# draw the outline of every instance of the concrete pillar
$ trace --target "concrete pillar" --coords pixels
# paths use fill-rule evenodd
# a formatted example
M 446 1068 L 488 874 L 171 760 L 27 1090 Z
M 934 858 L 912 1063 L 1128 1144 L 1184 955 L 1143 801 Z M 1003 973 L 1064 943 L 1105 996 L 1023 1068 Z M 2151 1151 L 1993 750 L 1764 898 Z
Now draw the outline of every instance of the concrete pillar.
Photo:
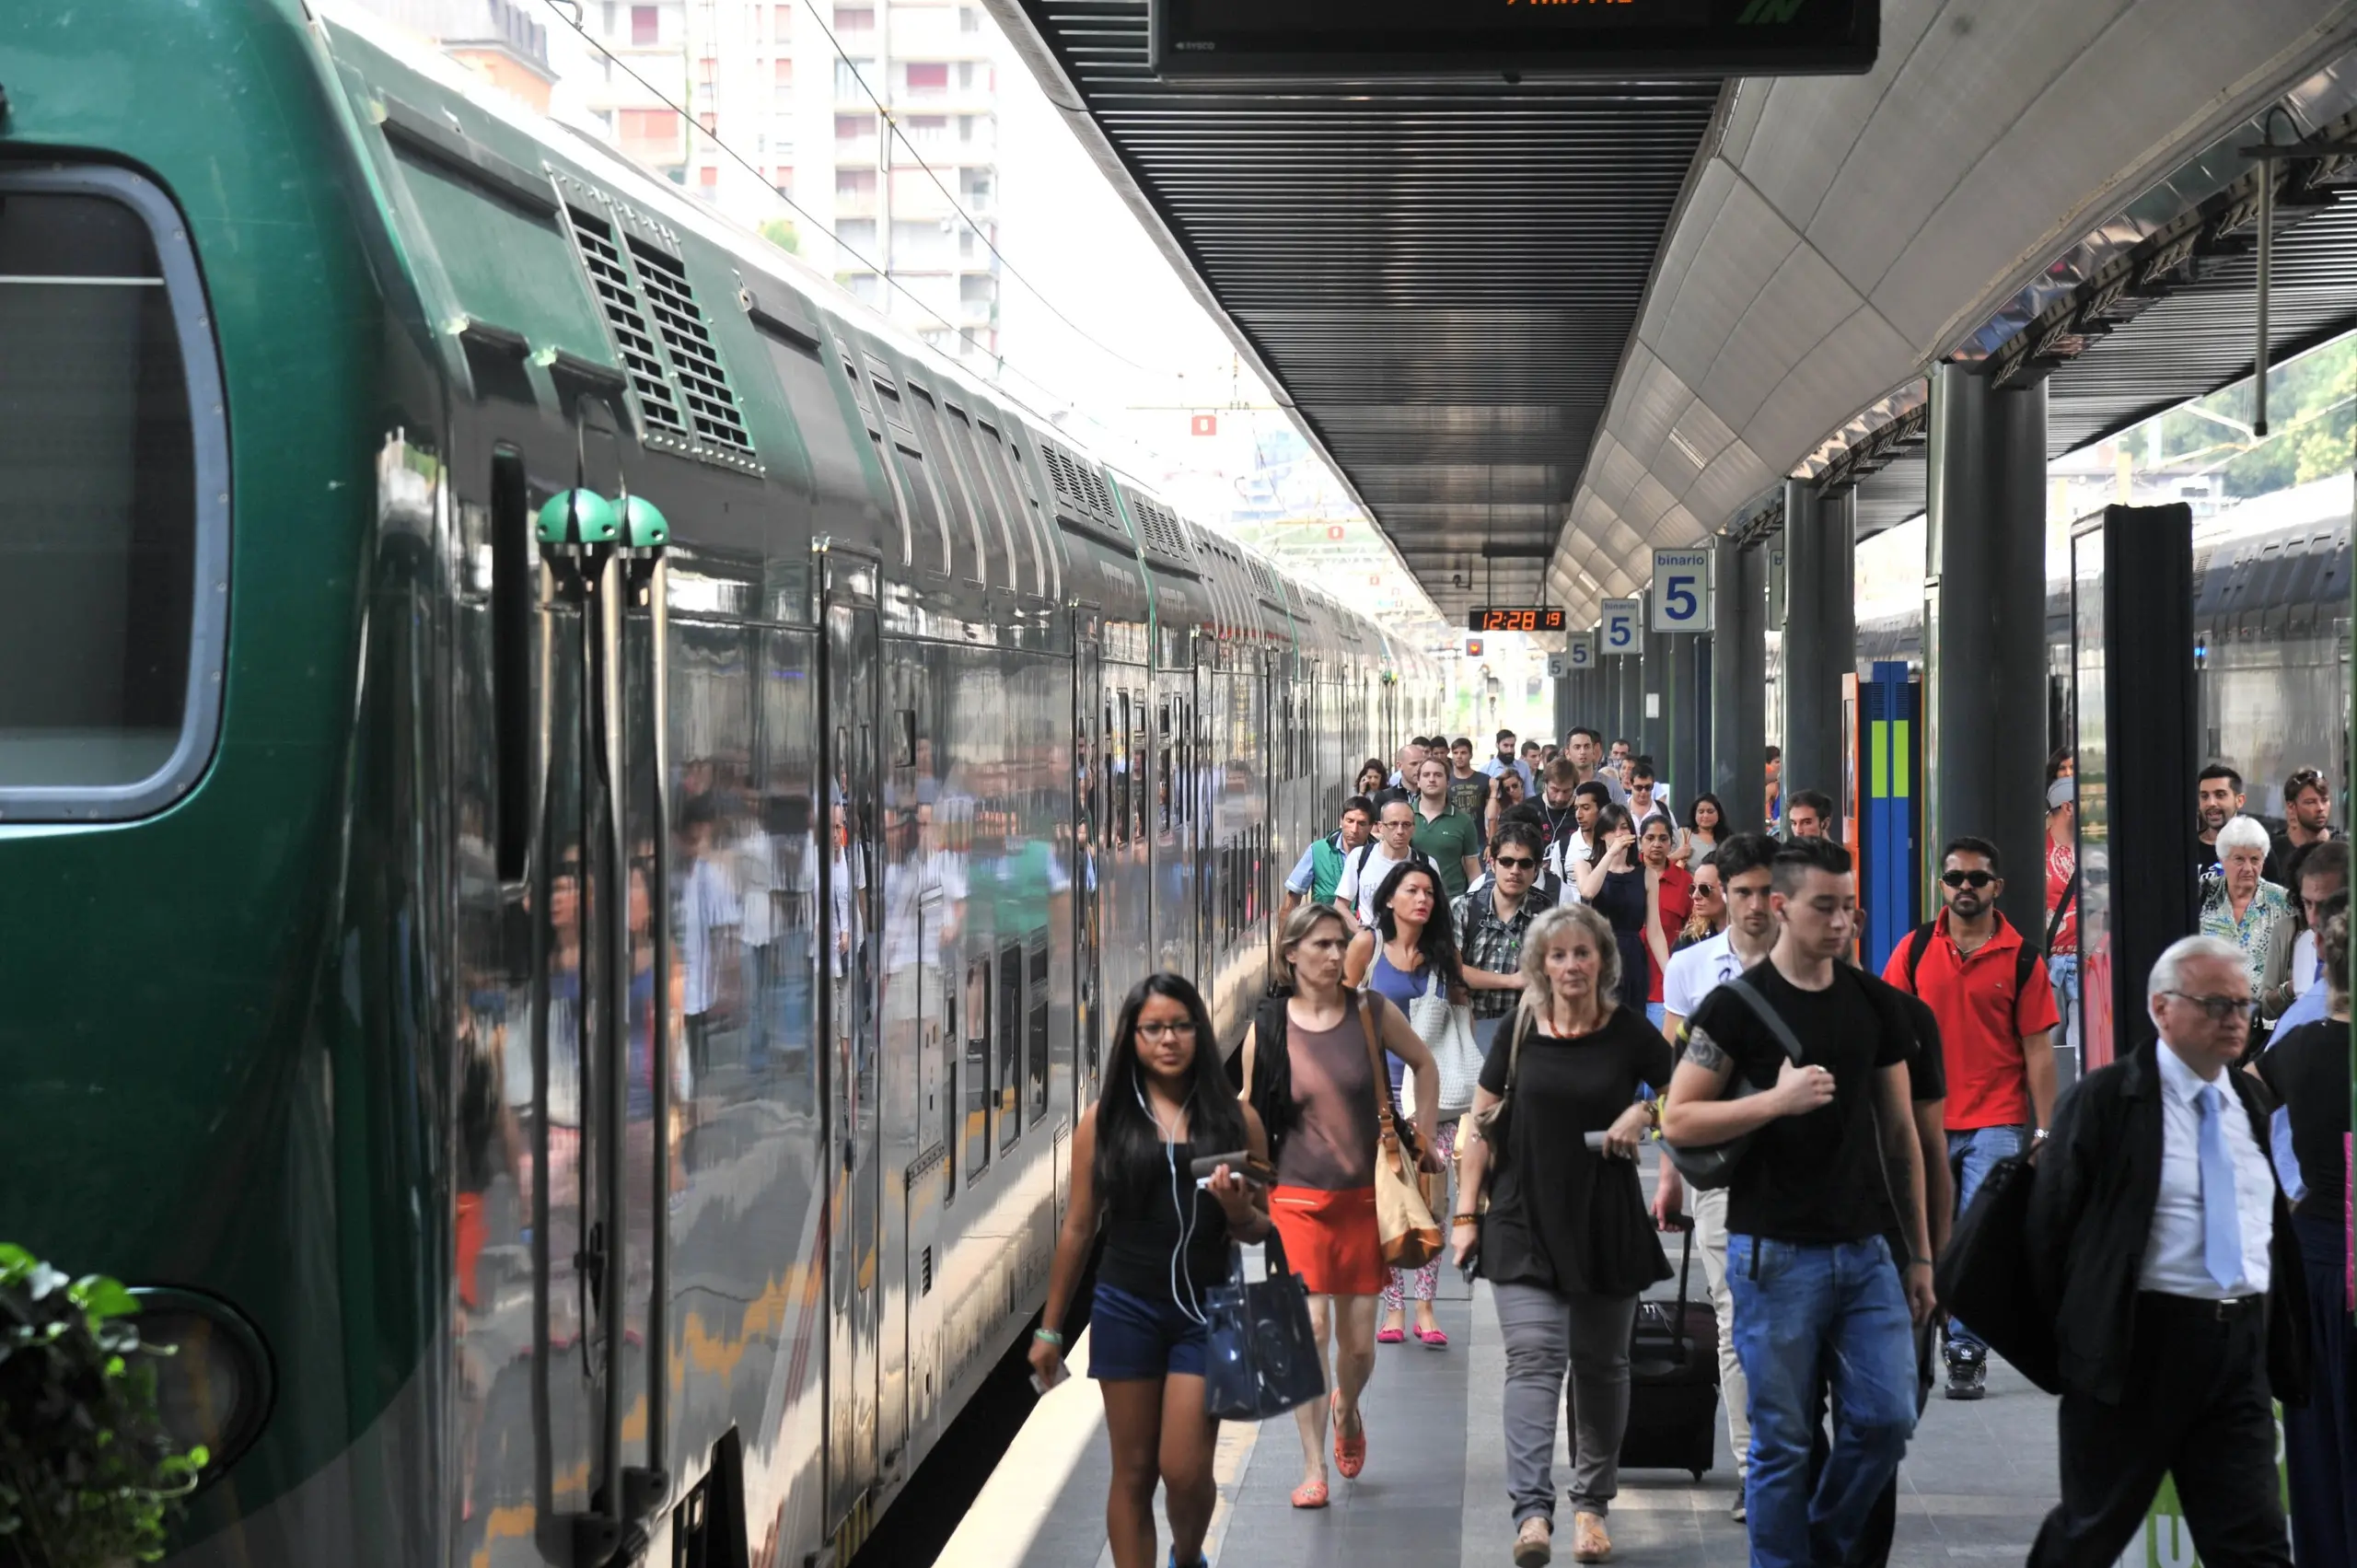
M 2044 383 L 1998 391 L 1968 366 L 1943 364 L 1932 379 L 1925 591 L 1932 634 L 1926 638 L 1927 753 L 1926 853 L 1935 876 L 1940 845 L 1961 833 L 1988 839 L 1999 847 L 2008 881 L 2000 910 L 2031 941 L 2043 932 L 2043 778 L 2048 697 L 2045 599 L 2047 392 Z
M 1783 786 L 1786 799 L 1801 789 L 1817 789 L 1834 798 L 1837 818 L 1843 811 L 1842 675 L 1854 670 L 1854 528 L 1851 494 L 1823 497 L 1811 482 L 1787 480 L 1785 493 L 1786 621 L 1783 633 L 1781 691 L 1783 702 Z
M 1713 687 L 1710 791 L 1719 796 L 1732 823 L 1746 830 L 1761 826 L 1764 799 L 1766 581 L 1767 553 L 1764 547 L 1742 548 L 1723 537 L 1714 545 L 1712 680 Z

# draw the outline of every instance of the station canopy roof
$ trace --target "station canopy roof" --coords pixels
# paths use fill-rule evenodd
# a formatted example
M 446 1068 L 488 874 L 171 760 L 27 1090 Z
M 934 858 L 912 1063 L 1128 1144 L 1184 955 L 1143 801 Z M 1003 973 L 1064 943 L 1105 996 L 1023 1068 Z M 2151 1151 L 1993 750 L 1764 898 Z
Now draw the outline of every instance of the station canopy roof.
M 1180 272 L 1355 491 L 1446 614 L 1477 604 L 1554 602 L 1585 627 L 1603 598 L 1636 592 L 1651 575 L 1651 548 L 1690 544 L 1752 510 L 1789 473 L 1812 471 L 1843 426 L 1885 415 L 1934 361 L 1986 352 L 1977 341 L 2063 256 L 2230 129 L 2324 74 L 2357 42 L 2357 10 L 2328 0 L 1883 0 L 1879 62 L 1864 75 L 1397 91 L 1210 92 L 1167 87 L 1149 72 L 1146 0 L 988 0 L 1020 52 Z M 2178 368 L 2189 386 L 2217 367 Z

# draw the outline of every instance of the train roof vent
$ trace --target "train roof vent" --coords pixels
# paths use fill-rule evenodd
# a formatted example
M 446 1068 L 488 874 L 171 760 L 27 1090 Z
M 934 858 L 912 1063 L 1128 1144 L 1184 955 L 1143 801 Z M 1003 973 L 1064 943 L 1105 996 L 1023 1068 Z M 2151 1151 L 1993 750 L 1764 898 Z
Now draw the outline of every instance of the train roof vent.
M 688 434 L 629 268 L 616 241 L 618 230 L 609 218 L 568 202 L 569 224 L 584 265 L 618 345 L 643 422 L 648 431 L 683 437 Z
M 692 295 L 682 262 L 633 235 L 628 241 L 651 313 L 665 345 L 697 442 L 749 458 L 754 451 L 710 332 Z
M 1146 552 L 1189 568 L 1193 566 L 1193 553 L 1190 547 L 1185 527 L 1169 508 L 1143 495 L 1132 494 L 1129 495 L 1140 525 Z

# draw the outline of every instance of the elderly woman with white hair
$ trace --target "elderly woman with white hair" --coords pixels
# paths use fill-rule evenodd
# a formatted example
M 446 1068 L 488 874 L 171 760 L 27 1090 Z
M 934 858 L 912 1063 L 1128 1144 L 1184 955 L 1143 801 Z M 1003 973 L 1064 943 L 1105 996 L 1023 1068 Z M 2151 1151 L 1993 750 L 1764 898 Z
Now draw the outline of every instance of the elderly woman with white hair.
M 2281 1015 L 2293 998 L 2289 971 L 2290 955 L 2299 926 L 2287 889 L 2264 880 L 2261 872 L 2272 842 L 2265 827 L 2251 817 L 2239 816 L 2223 824 L 2215 842 L 2223 875 L 2206 880 L 2199 928 L 2201 934 L 2231 942 L 2241 952 L 2262 1024 Z

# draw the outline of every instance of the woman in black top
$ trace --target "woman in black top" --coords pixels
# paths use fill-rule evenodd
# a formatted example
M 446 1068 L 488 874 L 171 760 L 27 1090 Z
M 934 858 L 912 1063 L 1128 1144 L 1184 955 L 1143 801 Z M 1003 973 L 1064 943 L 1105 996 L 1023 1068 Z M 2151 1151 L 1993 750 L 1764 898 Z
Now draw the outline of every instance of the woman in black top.
M 1644 870 L 1638 858 L 1636 827 L 1626 807 L 1608 803 L 1599 809 L 1591 836 L 1588 863 L 1577 870 L 1581 899 L 1608 921 L 1619 956 L 1616 1000 L 1620 1006 L 1643 1018 L 1650 991 L 1645 933 L 1649 918 Z
M 1268 1232 L 1267 1189 L 1224 1162 L 1200 1189 L 1190 1168 L 1194 1157 L 1245 1153 L 1265 1162 L 1269 1146 L 1259 1117 L 1226 1084 L 1210 1016 L 1193 985 L 1164 971 L 1133 987 L 1118 1019 L 1098 1103 L 1083 1113 L 1073 1136 L 1071 1200 L 1051 1268 L 1047 1304 L 1028 1355 L 1040 1384 L 1051 1388 L 1064 1376 L 1062 1323 L 1103 1216 L 1106 1233 L 1092 1309 L 1090 1376 L 1100 1382 L 1114 1468 L 1106 1508 L 1109 1539 L 1118 1568 L 1153 1568 L 1157 1542 L 1152 1510 L 1157 1482 L 1166 1489 L 1174 1564 L 1198 1564 L 1216 1496 L 1212 1464 L 1218 1425 L 1203 1411 L 1207 1338 L 1202 1295 L 1228 1274 L 1229 1243 L 1257 1241 Z
M 2311 1392 L 2306 1406 L 2282 1410 L 2293 1554 L 2299 1563 L 2357 1562 L 2357 1368 L 2347 1295 L 2347 1141 L 2351 1128 L 2350 993 L 2348 990 L 2350 917 L 2345 907 L 2327 919 L 2318 942 L 2323 963 L 2319 981 L 2329 986 L 2327 1019 L 2293 1028 L 2270 1044 L 2253 1068 L 2289 1115 L 2291 1146 L 2305 1190 L 2293 1215 L 2310 1300 Z
M 1611 1550 L 1603 1519 L 1617 1491 L 1617 1458 L 1628 1414 L 1630 1337 L 1639 1292 L 1671 1273 L 1646 1212 L 1634 1159 L 1674 1066 L 1672 1050 L 1638 1010 L 1620 1004 L 1620 947 L 1612 925 L 1592 908 L 1577 905 L 1549 910 L 1531 924 L 1521 951 L 1526 989 L 1518 1011 L 1485 1062 L 1469 1128 L 1480 1125 L 1490 1108 L 1509 1099 L 1504 1146 L 1468 1133 L 1452 1234 L 1459 1263 L 1478 1249 L 1480 1272 L 1492 1282 L 1507 1362 L 1504 1410 L 1509 1486 L 1516 1525 L 1515 1561 L 1526 1568 L 1550 1560 L 1554 1494 L 1550 1459 L 1567 1366 L 1573 1380 L 1573 1560 L 1601 1562 Z M 1488 1211 L 1477 1214 L 1486 1186 Z

